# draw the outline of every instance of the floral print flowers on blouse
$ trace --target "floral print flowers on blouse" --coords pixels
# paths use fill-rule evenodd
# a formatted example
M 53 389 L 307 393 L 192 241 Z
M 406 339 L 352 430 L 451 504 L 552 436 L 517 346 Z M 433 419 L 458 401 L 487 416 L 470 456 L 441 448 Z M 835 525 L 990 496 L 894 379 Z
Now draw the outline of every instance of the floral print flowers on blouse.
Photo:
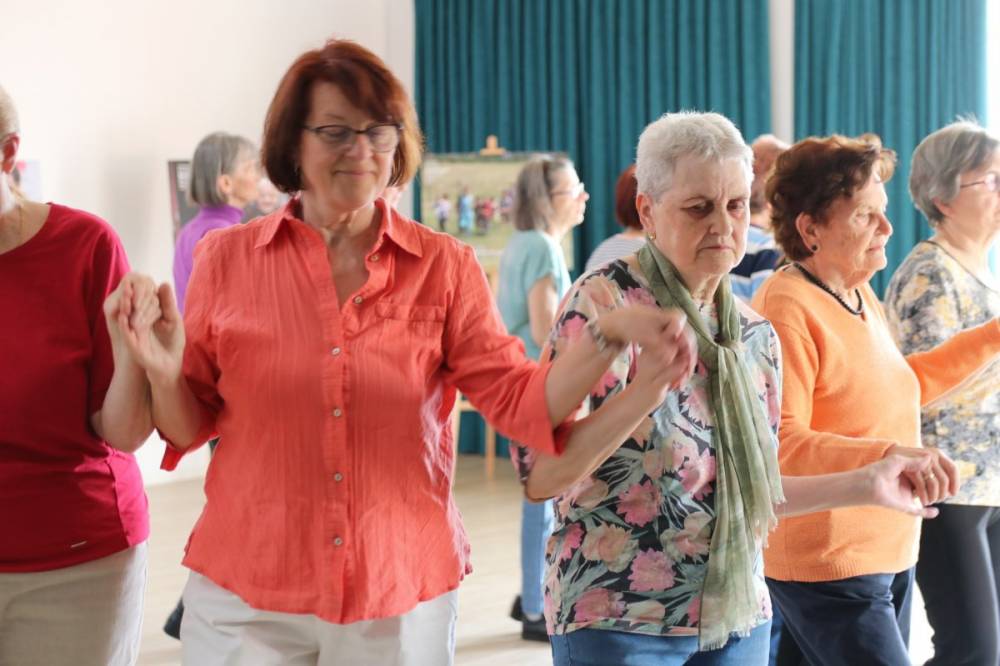
M 617 451 L 594 472 L 556 499 L 557 528 L 548 544 L 545 611 L 549 632 L 559 634 L 585 627 L 657 635 L 697 635 L 702 589 L 715 519 L 714 498 L 716 471 L 707 375 L 701 366 L 684 389 L 670 393 L 664 403 L 640 423 Z M 546 351 L 554 359 L 576 336 L 583 335 L 586 322 L 602 313 L 628 304 L 657 305 L 635 260 L 631 257 L 610 264 L 580 279 L 569 294 Z M 740 311 L 745 352 L 775 437 L 780 416 L 780 354 L 777 337 L 767 322 L 741 304 Z M 625 388 L 635 372 L 639 350 L 627 346 L 584 402 L 579 419 Z M 759 625 L 771 617 L 770 603 L 764 582 L 762 558 L 758 551 L 754 569 L 759 599 Z M 527 448 L 512 446 L 512 457 L 522 480 L 526 480 L 535 461 L 534 454 Z M 701 310 L 713 333 L 718 329 L 713 305 Z

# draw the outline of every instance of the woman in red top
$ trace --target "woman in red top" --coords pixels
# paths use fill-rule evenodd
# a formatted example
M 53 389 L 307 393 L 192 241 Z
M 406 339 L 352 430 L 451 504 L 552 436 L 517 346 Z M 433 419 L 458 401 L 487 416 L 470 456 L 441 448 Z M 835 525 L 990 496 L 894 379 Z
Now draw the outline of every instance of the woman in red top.
M 0 309 L 5 313 L 0 328 L 0 574 L 0 664 L 133 664 L 138 653 L 149 519 L 141 476 L 132 453 L 152 431 L 145 376 L 116 343 L 114 354 L 106 320 L 117 318 L 119 303 L 138 301 L 147 317 L 159 317 L 155 286 L 144 280 L 122 281 L 129 266 L 117 235 L 101 218 L 59 205 L 29 201 L 9 183 L 20 140 L 17 118 L 11 98 L 0 88 Z
M 170 443 L 163 465 L 170 469 L 184 453 L 216 433 L 221 437 L 206 478 L 207 504 L 191 536 L 184 562 L 193 571 L 183 598 L 186 610 L 181 630 L 185 663 L 303 663 L 439 665 L 452 663 L 457 586 L 470 569 L 468 544 L 450 491 L 454 454 L 449 418 L 459 389 L 500 432 L 552 454 L 560 449 L 554 431 L 608 368 L 617 342 L 636 341 L 665 377 L 681 379 L 691 372 L 693 351 L 679 315 L 636 306 L 602 319 L 551 367 L 526 361 L 521 342 L 505 333 L 484 275 L 470 247 L 401 216 L 379 196 L 386 186 L 408 182 L 418 167 L 422 138 L 412 105 L 399 81 L 374 54 L 349 41 L 333 41 L 298 58 L 281 82 L 266 117 L 262 160 L 272 183 L 296 197 L 273 215 L 210 234 L 197 246 L 182 326 L 169 287 L 160 286 L 162 317 L 151 331 L 139 326 L 129 330 L 130 347 L 150 377 L 154 422 Z

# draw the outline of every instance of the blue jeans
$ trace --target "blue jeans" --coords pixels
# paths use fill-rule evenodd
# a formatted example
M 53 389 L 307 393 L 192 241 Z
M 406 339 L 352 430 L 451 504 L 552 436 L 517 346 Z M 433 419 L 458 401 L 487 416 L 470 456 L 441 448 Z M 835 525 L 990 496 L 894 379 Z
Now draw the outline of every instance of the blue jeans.
M 522 507 L 521 558 L 522 583 L 521 590 L 521 606 L 524 613 L 535 615 L 543 613 L 543 597 L 545 564 L 545 551 L 547 542 L 552 533 L 554 524 L 554 512 L 551 499 L 540 504 L 523 500 Z
M 878 574 L 857 576 L 829 582 L 790 582 L 767 579 L 772 601 L 779 606 L 785 622 L 784 631 L 789 631 L 809 663 L 818 666 L 910 666 L 907 646 L 909 634 L 914 570 L 910 569 L 897 574 Z
M 753 629 L 747 637 L 741 638 L 734 637 L 721 649 L 699 653 L 697 636 L 671 637 L 655 636 L 606 630 L 583 629 L 560 635 L 550 635 L 554 666 L 766 666 L 769 652 L 770 622 Z

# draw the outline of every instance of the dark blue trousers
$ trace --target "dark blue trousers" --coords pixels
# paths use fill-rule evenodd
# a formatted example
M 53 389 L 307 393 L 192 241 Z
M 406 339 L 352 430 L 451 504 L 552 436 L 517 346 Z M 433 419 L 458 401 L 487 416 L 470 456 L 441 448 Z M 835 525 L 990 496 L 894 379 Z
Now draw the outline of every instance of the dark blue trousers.
M 912 599 L 913 569 L 897 574 L 880 574 L 860 576 L 834 581 L 810 583 L 767 580 L 772 600 L 779 608 L 784 619 L 784 630 L 790 632 L 810 665 L 818 666 L 909 666 L 908 645 Z

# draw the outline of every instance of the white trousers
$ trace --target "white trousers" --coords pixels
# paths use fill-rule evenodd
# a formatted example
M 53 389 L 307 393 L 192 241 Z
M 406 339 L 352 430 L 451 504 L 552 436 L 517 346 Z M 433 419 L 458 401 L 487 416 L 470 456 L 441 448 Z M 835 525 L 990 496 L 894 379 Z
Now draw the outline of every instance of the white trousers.
M 80 665 L 131 666 L 137 661 L 141 632 L 144 590 L 146 581 L 147 547 L 144 543 L 110 556 L 82 564 L 50 571 L 25 573 L 0 573 L 0 666 L 76 666 Z
M 342 625 L 324 621 L 313 615 L 275 612 L 254 609 L 237 596 L 197 573 L 192 572 L 183 594 L 185 610 L 181 628 L 184 666 L 401 666 L 452 666 L 455 642 L 455 624 L 457 616 L 457 590 L 422 603 L 404 615 L 379 620 L 363 621 Z

